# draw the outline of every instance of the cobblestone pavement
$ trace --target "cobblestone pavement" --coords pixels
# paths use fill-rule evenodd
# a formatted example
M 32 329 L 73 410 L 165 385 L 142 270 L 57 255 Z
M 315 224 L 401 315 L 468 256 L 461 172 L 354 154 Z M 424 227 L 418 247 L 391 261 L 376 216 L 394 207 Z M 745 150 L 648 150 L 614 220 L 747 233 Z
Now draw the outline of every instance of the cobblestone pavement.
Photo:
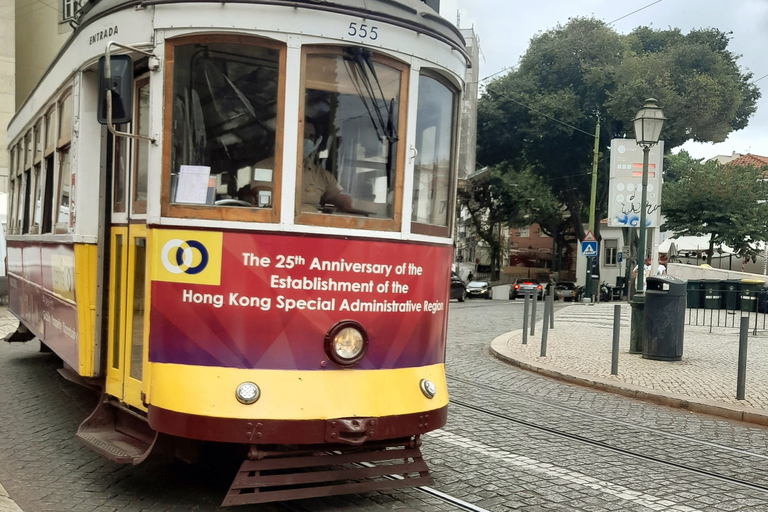
M 577 304 L 558 310 L 555 320 L 555 328 L 548 333 L 546 357 L 540 357 L 542 322 L 537 323 L 535 336 L 529 336 L 527 345 L 522 345 L 522 329 L 497 336 L 491 343 L 491 351 L 506 361 L 553 376 L 612 391 L 711 414 L 768 425 L 768 344 L 768 334 L 749 335 L 745 400 L 736 400 L 739 338 L 738 320 L 735 327 L 713 327 L 711 334 L 709 325 L 686 325 L 683 346 L 683 355 L 681 361 L 662 361 L 643 359 L 641 355 L 629 353 L 631 307 L 626 302 L 621 305 L 620 353 L 617 375 L 610 375 L 612 348 L 614 303 L 593 304 Z
M 434 488 L 494 512 L 520 511 L 527 512 L 559 511 L 568 512 L 673 510 L 677 512 L 768 511 L 768 493 L 630 455 L 629 451 L 683 466 L 692 466 L 759 485 L 768 485 L 768 429 L 762 426 L 657 405 L 588 387 L 571 384 L 504 363 L 490 354 L 490 341 L 521 329 L 522 302 L 494 301 L 451 302 L 448 327 L 447 370 L 451 404 L 447 427 L 424 436 L 423 452 L 435 478 Z M 94 394 L 62 379 L 55 371 L 59 364 L 51 354 L 40 354 L 35 343 L 0 346 L 0 409 L 3 419 L 0 431 L 0 481 L 25 512 L 71 511 L 151 511 L 222 510 L 217 506 L 231 477 L 221 465 L 191 467 L 180 463 L 149 461 L 135 468 L 114 464 L 82 447 L 73 437 L 78 424 L 88 413 L 97 399 Z M 387 510 L 432 512 L 457 510 L 413 489 L 300 502 L 302 506 L 318 512 L 337 510 L 376 512 Z M 623 449 L 628 453 L 620 453 L 531 427 L 535 424 Z M 267 506 L 231 508 L 232 512 L 278 510 Z M 554 330 L 567 330 L 561 320 Z M 463 404 L 488 410 L 479 413 Z M 557 318 L 572 310 L 567 306 Z

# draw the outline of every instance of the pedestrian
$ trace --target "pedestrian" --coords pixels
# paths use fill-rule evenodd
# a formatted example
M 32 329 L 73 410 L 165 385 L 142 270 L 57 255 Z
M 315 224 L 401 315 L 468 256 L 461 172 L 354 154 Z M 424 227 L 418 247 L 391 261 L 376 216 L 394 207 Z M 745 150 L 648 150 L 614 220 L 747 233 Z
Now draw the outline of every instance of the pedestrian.
M 643 290 L 645 293 L 647 286 L 646 278 L 650 276 L 651 264 L 651 259 L 646 257 L 644 268 L 644 279 Z M 632 276 L 633 280 L 636 280 L 638 270 L 638 266 L 636 265 L 633 270 Z

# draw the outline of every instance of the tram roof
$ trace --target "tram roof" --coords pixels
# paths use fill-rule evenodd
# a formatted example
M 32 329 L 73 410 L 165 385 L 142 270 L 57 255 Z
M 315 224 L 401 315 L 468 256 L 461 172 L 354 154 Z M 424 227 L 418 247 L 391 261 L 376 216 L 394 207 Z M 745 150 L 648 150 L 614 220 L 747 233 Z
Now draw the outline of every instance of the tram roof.
M 402 25 L 408 28 L 422 32 L 445 42 L 463 53 L 469 64 L 469 57 L 465 49 L 465 40 L 457 28 L 420 0 L 227 0 L 231 3 L 241 3 L 286 6 L 354 14 L 363 16 L 384 18 L 393 23 Z M 210 3 L 211 0 L 89 0 L 83 7 L 78 29 L 81 29 L 95 20 L 116 11 L 139 5 L 144 6 L 161 4 L 188 3 Z
M 460 52 L 466 60 L 468 66 L 472 65 L 463 36 L 455 26 L 439 15 L 436 11 L 420 0 L 226 0 L 232 3 L 243 3 L 295 7 L 343 13 L 377 19 L 382 19 L 394 24 L 423 33 L 444 42 Z M 212 0 L 84 0 L 81 4 L 77 26 L 37 85 L 23 103 L 11 120 L 11 126 L 32 97 L 42 81 L 69 46 L 88 25 L 97 20 L 112 13 L 133 7 L 163 4 L 211 3 Z

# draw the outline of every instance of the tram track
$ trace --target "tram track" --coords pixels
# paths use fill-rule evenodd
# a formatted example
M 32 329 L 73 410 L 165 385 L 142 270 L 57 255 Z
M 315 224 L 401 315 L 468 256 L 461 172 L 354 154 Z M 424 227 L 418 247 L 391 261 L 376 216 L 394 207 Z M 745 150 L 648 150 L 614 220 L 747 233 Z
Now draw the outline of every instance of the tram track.
M 768 485 L 752 482 L 705 469 L 698 468 L 688 464 L 667 459 L 616 446 L 606 442 L 594 439 L 578 434 L 540 424 L 536 422 L 518 418 L 463 401 L 452 398 L 449 403 L 472 411 L 541 432 L 612 452 L 625 456 L 658 464 L 765 493 L 768 493 Z M 680 440 L 710 448 L 718 449 L 743 456 L 753 457 L 762 460 L 768 460 L 766 455 L 676 434 L 657 430 L 631 423 L 577 410 L 572 408 L 550 403 L 516 393 L 503 390 L 451 376 L 447 379 L 501 394 L 515 397 L 527 402 L 556 409 L 565 411 L 595 420 L 609 422 L 652 433 L 657 436 Z
M 488 510 L 460 499 L 438 490 L 428 486 L 410 488 L 412 490 L 426 494 L 438 499 L 442 502 L 452 506 L 458 511 L 473 512 L 491 512 Z M 278 502 L 277 505 L 287 512 L 311 512 L 313 511 L 297 502 Z M 388 476 L 389 479 L 402 479 L 402 477 L 394 476 Z

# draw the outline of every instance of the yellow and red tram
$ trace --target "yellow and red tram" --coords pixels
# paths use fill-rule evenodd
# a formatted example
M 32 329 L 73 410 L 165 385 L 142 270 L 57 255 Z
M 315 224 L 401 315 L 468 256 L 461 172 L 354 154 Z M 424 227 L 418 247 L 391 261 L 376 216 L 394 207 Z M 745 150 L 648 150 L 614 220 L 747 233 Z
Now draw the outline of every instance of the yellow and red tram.
M 8 236 L 9 308 L 21 321 L 13 340 L 34 336 L 61 358 L 68 374 L 103 389 L 99 407 L 80 427 L 79 436 L 88 446 L 117 461 L 136 464 L 144 459 L 158 440 L 232 443 L 244 447 L 243 468 L 224 503 L 235 504 L 417 484 L 430 481 L 418 448 L 421 434 L 445 425 L 448 399 L 444 371 L 459 100 L 467 58 L 460 33 L 419 0 L 256 0 L 228 2 L 102 0 L 85 4 L 74 33 L 9 126 L 11 164 Z M 366 467 L 327 470 L 325 478 L 280 477 L 290 468 L 388 460 L 401 460 L 389 473 L 414 475 L 404 480 L 370 480 L 387 472 Z

